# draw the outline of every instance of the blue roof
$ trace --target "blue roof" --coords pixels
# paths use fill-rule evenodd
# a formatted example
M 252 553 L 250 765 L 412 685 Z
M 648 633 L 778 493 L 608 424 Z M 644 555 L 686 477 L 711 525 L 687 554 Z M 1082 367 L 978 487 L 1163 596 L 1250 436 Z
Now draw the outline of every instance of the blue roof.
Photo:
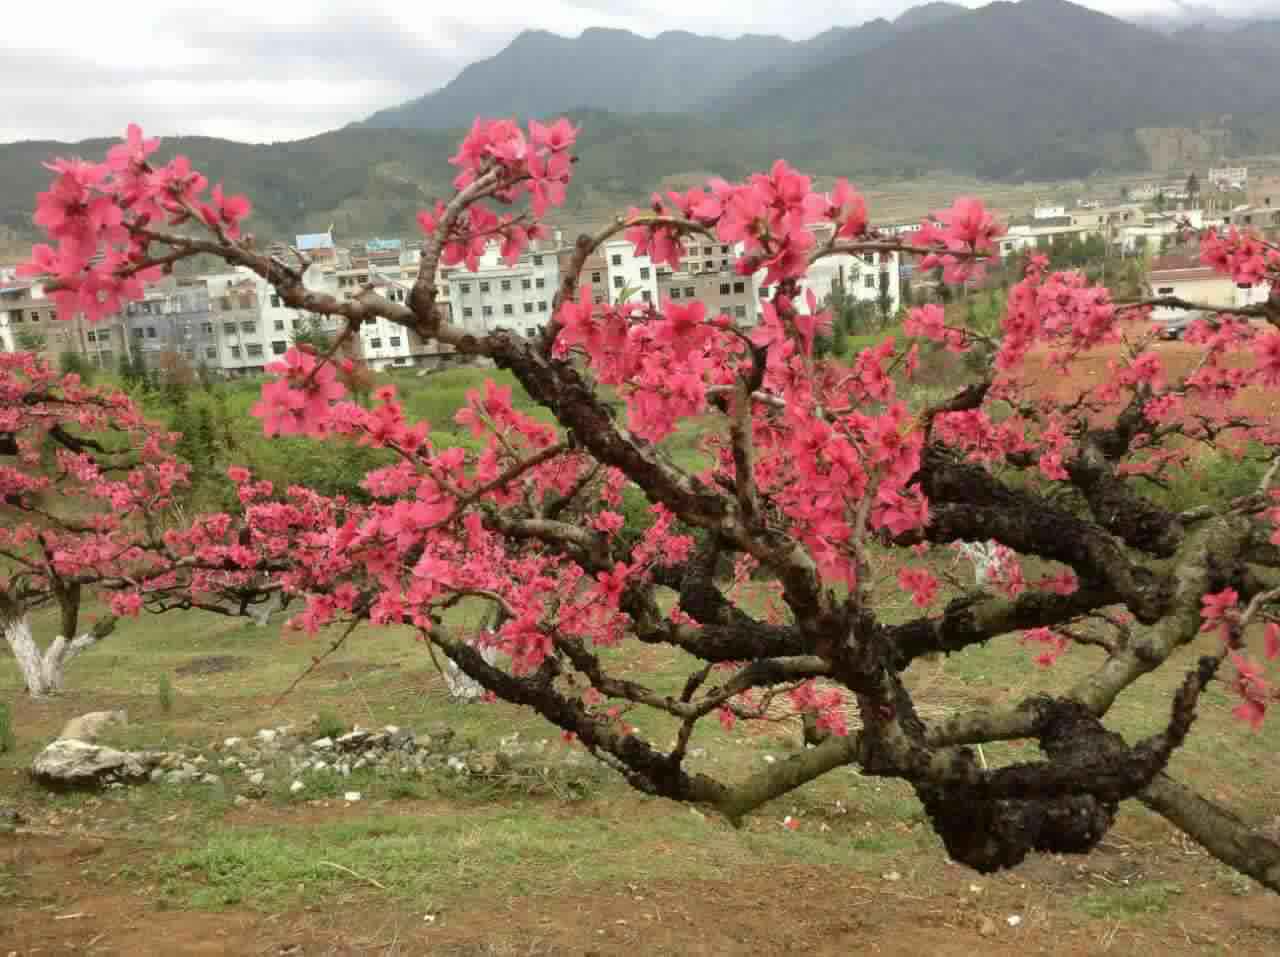
M 335 245 L 331 233 L 308 234 L 297 235 L 296 240 L 297 249 L 303 251 L 326 248 L 331 248 Z

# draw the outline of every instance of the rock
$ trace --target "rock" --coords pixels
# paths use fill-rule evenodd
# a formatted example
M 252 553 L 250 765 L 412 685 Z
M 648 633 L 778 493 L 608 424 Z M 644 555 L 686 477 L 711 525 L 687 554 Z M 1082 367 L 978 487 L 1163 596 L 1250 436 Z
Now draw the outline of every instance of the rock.
M 416 743 L 415 736 L 412 731 L 398 729 L 390 734 L 388 745 L 391 748 L 403 751 L 414 751 Z
M 397 726 L 393 725 L 387 725 L 383 729 L 388 736 L 393 736 L 399 733 L 401 729 Z
M 193 764 L 197 766 L 202 766 L 208 762 L 204 755 L 197 755 L 192 761 Z
M 220 778 L 216 775 L 212 774 L 205 774 L 200 777 L 200 783 L 211 785 L 220 783 Z
M 147 777 L 158 760 L 156 756 L 143 752 L 127 752 L 92 744 L 78 739 L 63 738 L 54 741 L 35 757 L 32 767 L 32 775 L 43 784 L 54 786 L 86 786 L 114 779 L 138 779 Z
M 294 780 L 290 786 L 290 791 L 292 794 L 296 794 L 304 790 L 305 786 L 301 780 Z
M 233 804 L 238 807 L 243 807 L 251 805 L 253 803 L 249 797 L 238 793 L 233 799 Z
M 261 729 L 256 736 L 257 740 L 265 744 L 269 744 L 274 743 L 278 735 L 277 731 L 273 729 Z
M 92 743 L 107 728 L 113 725 L 124 726 L 128 724 L 126 711 L 122 710 L 92 712 L 73 719 L 67 723 L 58 738 L 79 740 Z
M 248 776 L 249 783 L 253 785 L 262 785 L 265 778 L 264 772 L 259 770 L 254 772 Z
M 344 793 L 344 800 L 352 803 L 360 801 L 362 796 L 360 791 L 349 791 Z
M 178 785 L 189 783 L 195 779 L 198 773 L 193 770 L 189 771 L 185 769 L 179 769 L 166 772 L 164 779 L 167 784 Z
M 434 750 L 439 750 L 447 747 L 455 736 L 455 732 L 448 725 L 438 722 L 431 725 L 427 732 L 430 747 Z
M 329 737 L 324 737 L 311 742 L 311 748 L 318 750 L 328 750 L 334 747 L 333 739 Z
M 239 747 L 243 743 L 243 739 L 240 737 L 229 737 L 224 740 L 223 745 L 225 749 L 231 749 Z
M 979 935 L 983 937 L 990 937 L 995 935 L 997 928 L 995 922 L 989 917 L 985 916 L 981 918 L 978 928 Z
M 346 752 L 354 752 L 364 750 L 366 743 L 370 737 L 371 733 L 367 731 L 357 730 L 353 731 L 343 735 L 336 739 L 334 743 L 339 750 Z
M 329 766 L 327 763 L 321 760 L 317 760 L 312 763 L 312 767 L 314 771 L 321 771 L 328 770 Z
M 498 752 L 476 752 L 467 756 L 465 764 L 468 771 L 475 775 L 495 775 L 509 768 L 511 764 L 505 754 Z
M 23 816 L 17 809 L 5 807 L 0 807 L 0 833 L 12 833 L 26 820 Z

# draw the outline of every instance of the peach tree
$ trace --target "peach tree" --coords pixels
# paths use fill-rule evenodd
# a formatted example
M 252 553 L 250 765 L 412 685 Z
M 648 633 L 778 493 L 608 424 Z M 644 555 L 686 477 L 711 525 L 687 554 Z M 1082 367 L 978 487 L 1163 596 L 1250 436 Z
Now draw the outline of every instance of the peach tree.
M 425 241 L 412 293 L 394 302 L 369 287 L 344 300 L 304 285 L 306 256 L 272 257 L 241 230 L 251 203 L 210 184 L 181 156 L 161 166 L 137 127 L 100 163 L 59 159 L 35 215 L 52 240 L 36 248 L 28 270 L 45 278 L 63 316 L 104 317 L 140 294 L 143 281 L 187 258 L 209 255 L 266 279 L 287 306 L 346 322 L 331 351 L 292 350 L 273 366 L 255 411 L 268 434 L 362 443 L 395 453 L 395 462 L 365 475 L 366 503 L 270 487 L 236 468 L 244 525 L 204 517 L 206 558 L 234 560 L 306 602 L 299 628 L 358 622 L 408 626 L 494 697 L 531 708 L 643 792 L 714 808 L 732 820 L 841 767 L 910 784 L 951 857 L 984 872 L 1016 865 L 1031 851 L 1086 853 L 1101 841 L 1125 800 L 1142 801 L 1233 867 L 1280 891 L 1280 846 L 1165 771 L 1191 730 L 1202 691 L 1216 680 L 1232 693 L 1243 734 L 1262 723 L 1274 697 L 1267 664 L 1279 651 L 1280 539 L 1272 466 L 1250 492 L 1177 511 L 1155 493 L 1209 442 L 1270 460 L 1280 436 L 1253 399 L 1280 386 L 1280 307 L 1270 300 L 1199 321 L 1189 335 L 1198 359 L 1177 371 L 1156 347 L 1149 311 L 1177 300 L 1116 303 L 1107 291 L 1031 256 L 994 335 L 963 327 L 934 304 L 911 310 L 902 343 L 890 337 L 845 362 L 815 359 L 813 344 L 830 323 L 804 279 L 824 257 L 898 252 L 956 285 L 979 277 L 1002 230 L 978 200 L 960 199 L 903 236 L 873 229 L 863 197 L 842 179 L 825 193 L 783 161 L 745 180 L 654 197 L 573 246 L 548 325 L 530 338 L 502 328 L 484 334 L 449 320 L 436 294 L 442 268 L 474 269 L 488 247 L 514 263 L 565 197 L 578 131 L 567 122 L 478 121 L 454 155 L 454 193 L 417 216 Z M 483 449 L 436 448 L 426 422 L 411 421 L 389 385 L 366 408 L 347 399 L 340 349 L 377 317 L 509 371 L 548 421 L 520 412 L 509 390 L 491 381 L 457 416 Z M 688 301 L 598 303 L 579 277 L 589 257 L 620 235 L 655 265 L 679 269 L 685 236 L 733 245 L 735 273 L 762 279 L 761 318 L 749 324 Z M 1028 661 L 1026 641 L 1049 663 L 1074 648 L 1089 664 L 1057 690 L 926 719 L 903 675 L 918 660 L 990 643 Z M 805 716 L 809 747 L 737 780 L 722 779 L 688 758 L 701 727 L 766 721 L 780 699 Z M 1157 732 L 1132 742 L 1106 725 L 1109 710 L 1141 677 L 1162 668 L 1180 671 Z M 1202 236 L 1203 258 L 1241 283 L 1262 284 L 1280 275 L 1280 253 L 1258 237 L 1234 232 Z M 923 348 L 982 352 L 972 381 L 923 403 L 914 387 Z M 1113 356 L 1101 382 L 1060 399 L 1042 386 L 1098 354 Z M 448 611 L 465 601 L 498 609 L 500 626 L 478 641 L 449 626 Z M 680 468 L 663 445 L 681 427 L 704 433 L 705 467 Z M 689 673 L 677 687 L 641 666 L 645 645 L 677 650 Z M 963 588 L 943 590 L 943 569 L 960 548 L 980 567 Z M 1031 743 L 1024 760 L 988 765 L 980 746 L 994 741 Z M 672 729 L 670 742 L 645 735 L 631 718 L 653 711 Z M 638 534 L 624 518 L 624 497 L 643 497 L 650 519 Z

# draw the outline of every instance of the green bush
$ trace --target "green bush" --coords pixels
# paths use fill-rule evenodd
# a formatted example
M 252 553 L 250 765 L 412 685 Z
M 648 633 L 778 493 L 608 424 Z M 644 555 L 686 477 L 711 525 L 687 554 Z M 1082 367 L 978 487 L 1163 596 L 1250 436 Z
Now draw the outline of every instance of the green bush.
M 160 709 L 162 713 L 167 714 L 172 713 L 174 702 L 174 693 L 170 678 L 167 672 L 162 672 L 157 683 L 157 696 Z

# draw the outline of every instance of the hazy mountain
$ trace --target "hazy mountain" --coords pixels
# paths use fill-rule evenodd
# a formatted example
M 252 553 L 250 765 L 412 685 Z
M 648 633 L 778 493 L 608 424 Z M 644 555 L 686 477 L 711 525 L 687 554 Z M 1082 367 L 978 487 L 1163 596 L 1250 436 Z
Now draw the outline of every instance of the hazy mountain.
M 1019 3 L 1001 2 L 897 34 L 881 46 L 791 74 L 778 85 L 746 87 L 712 105 L 714 109 L 755 123 L 825 130 L 831 138 L 852 137 L 951 163 L 967 163 L 994 175 L 1015 175 L 1021 170 L 1067 176 L 1087 174 L 1098 166 L 1116 164 L 1136 148 L 1127 138 L 1134 128 L 1185 124 L 1198 118 L 1238 112 L 1272 113 L 1280 110 L 1280 88 L 1270 81 L 1278 61 L 1257 42 L 1237 56 L 1224 56 L 1210 45 L 1173 39 L 1062 0 L 1023 0 Z
M 622 113 L 693 112 L 739 88 L 779 84 L 792 70 L 813 68 L 834 59 L 874 49 L 906 30 L 935 23 L 966 10 L 953 4 L 936 2 L 910 9 L 893 22 L 881 18 L 853 27 L 833 27 L 804 42 L 795 42 L 776 36 L 746 35 L 731 39 L 671 31 L 650 39 L 624 30 L 589 28 L 577 37 L 565 37 L 544 31 L 524 31 L 494 57 L 469 65 L 448 85 L 409 102 L 374 114 L 360 125 L 379 127 L 433 129 L 467 126 L 476 115 L 540 116 L 576 108 L 600 109 Z

